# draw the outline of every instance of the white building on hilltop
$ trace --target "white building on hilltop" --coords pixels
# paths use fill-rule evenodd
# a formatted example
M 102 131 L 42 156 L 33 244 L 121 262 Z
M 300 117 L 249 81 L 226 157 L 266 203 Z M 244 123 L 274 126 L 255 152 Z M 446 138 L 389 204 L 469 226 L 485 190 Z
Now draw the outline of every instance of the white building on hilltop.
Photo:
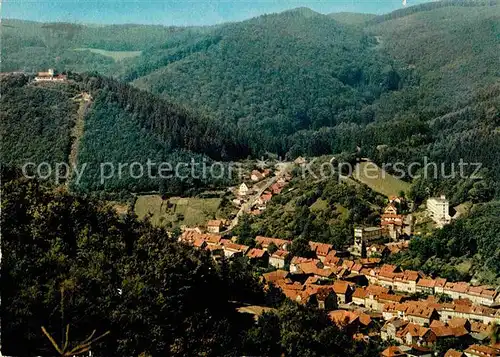
M 47 81 L 65 81 L 67 80 L 67 76 L 62 74 L 55 75 L 55 73 L 53 69 L 48 69 L 47 72 L 38 72 L 37 77 L 36 75 L 35 80 L 36 82 Z
M 429 198 L 426 204 L 429 215 L 434 221 L 437 225 L 441 227 L 451 222 L 451 217 L 449 214 L 449 203 L 445 196 L 442 195 L 438 198 Z

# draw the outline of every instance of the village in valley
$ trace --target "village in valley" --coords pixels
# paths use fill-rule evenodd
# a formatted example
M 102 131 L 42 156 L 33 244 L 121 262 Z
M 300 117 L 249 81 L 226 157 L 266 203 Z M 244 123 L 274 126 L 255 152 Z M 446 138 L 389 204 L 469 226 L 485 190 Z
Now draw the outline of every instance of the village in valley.
M 336 1 L 172 1 L 0 1 L 0 89 L 2 154 L 0 161 L 0 231 L 1 291 L 0 356 L 275 357 L 500 357 L 500 66 L 500 0 Z
M 308 242 L 313 257 L 292 256 L 291 249 L 294 241 L 280 237 L 255 236 L 253 246 L 238 244 L 238 237 L 231 234 L 242 214 L 260 215 L 274 196 L 287 193 L 291 177 L 290 170 L 279 170 L 275 172 L 267 170 L 252 170 L 244 183 L 230 189 L 236 197 L 232 202 L 239 210 L 233 221 L 220 219 L 209 220 L 204 227 L 182 227 L 179 241 L 210 253 L 216 262 L 234 259 L 245 259 L 260 272 L 261 280 L 267 289 L 277 288 L 289 299 L 301 304 L 311 305 L 327 311 L 330 319 L 345 333 L 361 341 L 380 340 L 388 346 L 382 353 L 383 357 L 432 356 L 439 341 L 452 340 L 464 347 L 462 353 L 451 348 L 446 351 L 445 357 L 487 357 L 500 356 L 500 343 L 489 338 L 500 323 L 500 293 L 496 287 L 475 285 L 470 282 L 454 282 L 438 276 L 430 277 L 419 271 L 403 269 L 396 265 L 385 263 L 387 257 L 408 250 L 415 223 L 412 202 L 401 196 L 389 196 L 380 218 L 380 226 L 354 226 L 351 244 L 339 251 L 330 244 L 313 241 Z M 445 196 L 428 198 L 425 207 L 425 217 L 432 222 L 434 228 L 441 228 L 450 223 L 452 219 L 449 203 Z M 271 308 L 261 306 L 242 306 L 239 312 L 252 313 L 257 320 L 259 315 Z M 299 164 L 298 160 L 287 168 Z

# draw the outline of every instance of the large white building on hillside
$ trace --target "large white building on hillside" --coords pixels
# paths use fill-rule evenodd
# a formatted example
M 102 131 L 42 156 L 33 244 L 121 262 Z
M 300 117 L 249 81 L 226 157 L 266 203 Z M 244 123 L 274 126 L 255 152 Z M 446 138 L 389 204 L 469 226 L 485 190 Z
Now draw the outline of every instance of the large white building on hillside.
M 441 227 L 451 222 L 451 217 L 449 214 L 449 203 L 445 196 L 442 195 L 438 198 L 429 198 L 426 203 L 428 212 L 430 216 L 434 221 L 437 225 Z

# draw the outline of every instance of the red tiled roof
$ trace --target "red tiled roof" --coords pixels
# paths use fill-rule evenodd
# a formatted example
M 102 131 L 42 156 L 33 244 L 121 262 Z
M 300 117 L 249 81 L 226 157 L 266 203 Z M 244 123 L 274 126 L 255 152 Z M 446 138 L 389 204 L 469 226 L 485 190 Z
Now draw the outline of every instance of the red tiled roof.
M 378 264 L 381 262 L 381 258 L 374 258 L 373 257 L 369 258 L 361 259 L 360 262 L 363 266 L 370 266 Z
M 349 269 L 351 269 L 355 264 L 355 262 L 350 260 L 344 260 L 343 262 L 343 266 Z
M 381 356 L 386 357 L 405 357 L 407 353 L 403 353 L 399 347 L 395 346 L 390 346 L 381 353 Z
M 449 337 L 454 336 L 454 334 L 452 328 L 448 326 L 443 324 L 442 326 L 436 326 L 431 324 L 430 329 L 435 333 L 437 337 Z
M 329 277 L 334 273 L 331 269 L 327 268 L 327 269 L 318 268 L 317 263 L 315 262 L 306 262 L 299 265 L 299 269 L 305 274 L 311 274 L 323 277 Z
M 304 284 L 307 285 L 316 284 L 320 279 L 319 277 L 315 276 L 309 276 L 306 280 Z
M 436 281 L 432 279 L 421 279 L 417 282 L 417 286 L 430 288 L 434 288 Z
M 362 268 L 362 265 L 358 263 L 357 263 L 353 265 L 350 270 L 354 272 L 359 272 L 357 273 L 361 272 Z
M 468 321 L 467 319 L 454 317 L 448 321 L 448 325 L 451 327 L 455 328 L 456 327 L 463 327 L 467 325 Z
M 309 245 L 311 249 L 311 250 L 315 252 L 317 256 L 322 256 L 326 257 L 329 252 L 333 249 L 333 246 L 330 244 L 321 243 L 317 242 L 309 241 Z
M 270 256 L 273 258 L 282 258 L 282 259 L 286 258 L 289 254 L 290 253 L 284 250 L 277 250 Z
M 266 251 L 260 249 L 254 248 L 253 248 L 249 250 L 246 255 L 250 258 L 259 258 L 263 257 L 266 253 Z
M 474 321 L 472 321 L 471 324 L 471 331 L 477 333 L 485 333 L 489 334 L 491 331 L 491 325 L 487 325 L 483 323 Z
M 207 223 L 207 227 L 221 227 L 223 223 L 222 220 L 209 220 Z
M 382 293 L 378 295 L 378 300 L 387 301 L 389 301 L 401 303 L 406 297 L 407 296 L 391 294 L 386 293 Z
M 456 350 L 452 349 L 450 349 L 445 353 L 444 357 L 463 357 L 465 356 L 463 352 L 460 352 Z
M 344 327 L 352 324 L 359 321 L 359 317 L 354 312 L 343 310 L 334 310 L 336 311 L 331 311 L 328 315 L 332 322 L 336 324 L 336 325 L 340 327 Z
M 354 292 L 352 296 L 354 298 L 364 299 L 368 295 L 365 289 L 358 287 Z
M 283 270 L 278 270 L 271 272 L 262 274 L 264 281 L 269 283 L 273 283 L 284 280 L 286 279 L 289 273 L 287 271 Z
M 404 303 L 391 302 L 384 305 L 383 310 L 388 312 L 395 311 L 403 312 L 407 315 L 426 318 L 430 318 L 436 310 L 433 306 L 422 301 L 417 302 L 415 301 L 408 301 Z
M 231 241 L 227 239 L 222 239 L 221 242 L 225 250 L 229 250 L 236 251 L 244 253 L 249 249 L 249 247 L 245 245 L 242 245 L 234 243 Z
M 435 311 L 437 311 L 433 308 L 422 304 L 410 304 L 407 310 L 406 309 L 406 314 L 408 315 L 426 318 L 430 318 Z
M 455 292 L 461 293 L 465 293 L 469 288 L 469 284 L 464 282 L 459 282 L 455 283 L 451 282 L 447 282 L 444 287 L 445 290 L 449 290 Z
M 435 287 L 444 287 L 447 281 L 447 279 L 443 278 L 436 278 L 435 281 Z
M 330 254 L 333 252 L 331 252 L 325 257 L 324 262 L 324 264 L 327 265 L 333 266 L 337 266 L 342 264 L 342 259 L 333 255 Z M 335 252 L 334 253 L 335 255 Z
M 393 265 L 385 264 L 380 268 L 380 273 L 394 273 L 398 269 L 397 266 Z
M 224 250 L 223 249 L 222 245 L 217 244 L 215 245 L 208 245 L 204 248 L 207 250 L 214 251 L 220 250 Z
M 307 258 L 295 256 L 291 259 L 291 264 L 301 264 L 307 262 L 313 262 L 316 264 L 317 264 L 321 263 L 319 259 L 309 258 Z
M 205 233 L 199 233 L 195 231 L 184 231 L 181 235 L 180 239 L 181 241 L 189 244 L 193 244 L 197 239 L 201 239 L 205 241 L 210 244 L 216 244 L 216 245 L 220 243 L 222 238 L 220 235 Z
M 378 285 L 369 284 L 366 288 L 367 293 L 373 295 L 379 295 L 383 293 L 388 293 L 389 291 L 390 290 L 386 288 Z
M 274 183 L 274 184 L 270 186 L 271 191 L 275 194 L 277 194 L 281 193 L 281 192 L 283 188 L 283 186 L 278 183 Z
M 201 239 L 202 238 L 198 238 L 193 242 L 193 246 L 195 247 L 199 247 L 198 248 L 202 247 L 206 244 L 205 240 Z
M 333 289 L 336 294 L 346 294 L 351 288 L 350 283 L 345 281 L 340 280 L 336 280 L 333 285 Z
M 361 311 L 357 310 L 356 309 L 353 313 L 357 315 L 361 324 L 365 326 L 369 326 L 370 325 L 372 321 L 371 317 L 367 314 Z
M 474 345 L 469 346 L 465 351 L 466 354 L 473 354 L 471 355 L 476 356 L 493 357 L 500 356 L 500 351 L 494 348 L 487 346 L 474 344 Z
M 402 336 L 407 335 L 408 333 L 413 337 L 423 337 L 429 332 L 430 328 L 427 328 L 413 323 L 409 323 L 403 330 L 401 333 Z
M 267 193 L 263 193 L 260 197 L 260 198 L 263 202 L 267 202 L 271 200 L 272 198 L 272 193 L 271 193 L 265 192 Z
M 270 243 L 274 243 L 277 246 L 281 248 L 286 245 L 292 244 L 291 243 L 291 241 L 281 239 L 277 238 L 267 237 L 261 236 L 257 236 L 255 239 L 257 243 L 263 246 L 263 247 L 267 247 Z

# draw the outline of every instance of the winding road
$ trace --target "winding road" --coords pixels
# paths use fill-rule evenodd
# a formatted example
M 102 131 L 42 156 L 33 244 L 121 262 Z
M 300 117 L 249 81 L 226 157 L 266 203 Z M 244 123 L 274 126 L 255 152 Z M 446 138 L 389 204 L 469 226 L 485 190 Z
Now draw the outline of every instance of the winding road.
M 285 175 L 293 164 L 291 163 L 282 163 L 276 174 L 272 177 L 268 179 L 255 184 L 253 187 L 254 190 L 258 186 L 258 191 L 253 195 L 248 197 L 248 201 L 242 204 L 239 210 L 229 226 L 225 231 L 220 232 L 220 234 L 225 234 L 230 232 L 238 223 L 241 216 L 246 213 L 250 210 L 254 203 L 263 193 L 267 189 L 273 184 L 281 177 Z

